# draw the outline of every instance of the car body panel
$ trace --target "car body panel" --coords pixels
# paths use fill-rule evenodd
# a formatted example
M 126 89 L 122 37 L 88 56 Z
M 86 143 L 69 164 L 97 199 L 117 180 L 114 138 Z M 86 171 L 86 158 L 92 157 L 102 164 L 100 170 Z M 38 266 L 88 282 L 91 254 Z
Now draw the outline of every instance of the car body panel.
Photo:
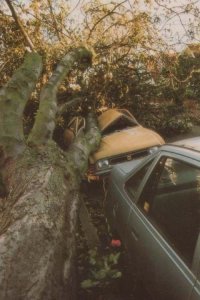
M 190 300 L 199 300 L 200 298 L 200 284 L 199 280 L 197 280 L 193 289 L 192 294 L 190 298 Z
M 129 219 L 126 230 L 127 240 L 129 242 L 128 249 L 132 252 L 132 256 L 137 257 L 136 263 L 137 263 L 136 269 L 140 269 L 147 290 L 159 299 L 171 299 L 175 300 L 179 299 L 184 300 L 188 299 L 192 291 L 192 287 L 195 281 L 195 277 L 183 262 L 179 258 L 170 246 L 166 243 L 162 237 L 147 219 L 140 212 L 134 204 L 131 208 L 131 212 L 129 216 Z M 173 283 L 176 282 L 176 287 Z
M 164 140 L 158 134 L 151 130 L 140 126 L 137 126 L 115 132 L 114 133 L 104 136 L 101 141 L 99 148 L 94 154 L 90 156 L 90 162 L 93 163 L 98 160 L 103 158 L 107 158 L 113 156 L 124 153 L 128 153 L 132 151 L 136 151 L 152 147 L 156 145 L 160 145 L 164 144 Z
M 192 268 L 189 267 L 160 232 L 158 228 L 138 206 L 137 202 L 148 179 L 158 161 L 161 158 L 166 156 L 186 163 L 200 169 L 200 153 L 197 152 L 200 138 L 183 144 L 188 148 L 181 148 L 182 143 L 178 142 L 177 145 L 163 145 L 158 153 L 144 159 L 136 161 L 128 167 L 128 163 L 123 163 L 113 168 L 110 178 L 110 187 L 108 191 L 109 197 L 106 204 L 106 216 L 110 209 L 108 220 L 112 220 L 112 224 L 117 228 L 122 240 L 127 247 L 135 264 L 135 268 L 140 270 L 141 275 L 147 288 L 152 292 L 155 299 L 169 300 L 200 300 L 200 235 L 199 235 L 194 254 Z M 125 186 L 126 181 L 152 159 L 152 163 L 149 168 L 140 185 L 136 199 L 133 201 L 129 195 Z M 195 151 L 190 149 L 194 147 Z
M 200 254 L 199 256 L 200 250 L 200 235 L 199 235 L 197 243 L 197 246 L 195 252 L 194 258 L 193 267 L 195 270 L 195 274 L 197 274 L 197 275 L 196 281 L 192 292 L 191 299 L 189 300 L 199 300 L 200 298 L 200 266 Z
M 127 109 L 118 109 L 109 109 L 101 114 L 98 118 L 98 122 L 102 137 L 99 147 L 96 151 L 89 156 L 89 168 L 86 175 L 88 180 L 98 180 L 107 176 L 110 172 L 113 166 L 122 161 L 130 161 L 142 157 L 147 156 L 159 146 L 165 143 L 162 137 L 152 130 L 145 128 L 139 124 L 132 114 Z M 73 139 L 81 132 L 85 130 L 85 119 L 81 117 L 74 117 L 68 124 L 68 128 L 64 132 L 64 140 L 63 144 L 65 148 L 68 148 Z
M 192 287 L 195 282 L 195 277 L 189 269 L 170 246 L 163 238 L 152 224 L 137 207 L 136 204 L 132 204 L 126 231 L 129 251 L 134 251 L 134 256 L 137 257 L 136 263 L 138 264 L 137 268 L 139 268 L 144 280 L 146 288 L 158 299 L 171 299 L 175 300 L 179 299 L 184 300 L 188 299 L 192 291 Z M 174 284 L 176 281 L 176 287 Z
M 108 217 L 109 221 L 111 218 L 113 221 L 113 223 L 111 225 L 114 232 L 118 232 L 122 238 L 122 239 L 125 244 L 126 240 L 126 234 L 127 232 L 126 227 L 127 225 L 130 212 L 130 205 L 129 201 L 116 201 L 116 199 L 120 199 L 118 197 L 118 195 L 121 191 L 120 186 L 119 186 L 115 183 L 112 184 L 114 185 L 113 188 L 114 192 L 110 198 L 109 204 L 108 202 L 109 208 L 108 210 L 112 216 Z M 120 219 L 120 223 L 116 221 Z M 114 219 L 113 217 L 114 215 Z
M 128 119 L 133 126 L 135 125 L 139 125 L 135 118 L 133 116 L 128 110 L 122 109 L 110 109 L 102 113 L 98 118 L 98 122 L 101 132 L 102 132 L 112 124 L 118 121 L 119 119 L 124 118 Z
M 195 138 L 191 138 L 183 140 L 181 140 L 173 143 L 176 145 L 191 149 L 195 150 L 196 151 L 200 151 L 200 141 L 199 137 L 193 137 Z

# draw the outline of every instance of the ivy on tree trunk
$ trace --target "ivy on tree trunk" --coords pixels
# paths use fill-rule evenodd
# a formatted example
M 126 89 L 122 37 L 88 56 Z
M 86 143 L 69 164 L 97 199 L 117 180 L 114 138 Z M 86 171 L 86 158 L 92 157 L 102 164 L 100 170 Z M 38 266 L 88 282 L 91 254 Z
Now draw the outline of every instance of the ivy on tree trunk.
M 71 51 L 63 58 L 49 81 L 41 92 L 39 108 L 32 131 L 27 139 L 24 138 L 22 120 L 24 107 L 37 81 L 42 69 L 42 59 L 37 53 L 29 53 L 26 57 L 23 65 L 16 72 L 0 94 L 0 163 L 1 183 L 0 187 L 4 187 L 0 200 L 0 300 L 45 299 L 75 299 L 74 256 L 77 211 L 79 200 L 79 184 L 82 176 L 87 168 L 88 155 L 98 147 L 100 140 L 100 134 L 94 114 L 90 113 L 87 118 L 87 127 L 85 133 L 77 137 L 67 153 L 61 150 L 52 139 L 53 131 L 55 127 L 55 118 L 57 111 L 56 93 L 59 85 L 68 72 L 77 65 L 84 65 L 84 69 L 91 63 L 92 55 L 87 49 L 81 47 Z

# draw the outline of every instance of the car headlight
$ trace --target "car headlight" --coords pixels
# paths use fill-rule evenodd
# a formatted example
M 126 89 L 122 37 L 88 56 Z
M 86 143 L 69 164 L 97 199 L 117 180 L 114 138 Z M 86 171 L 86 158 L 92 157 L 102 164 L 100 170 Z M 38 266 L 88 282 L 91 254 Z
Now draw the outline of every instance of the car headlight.
M 158 148 L 158 146 L 153 146 L 155 147 L 151 147 L 149 150 L 149 154 L 153 154 L 153 153 L 157 152 Z
M 109 168 L 110 167 L 109 162 L 108 160 L 101 160 L 97 162 L 96 165 L 96 166 L 98 170 L 105 169 Z

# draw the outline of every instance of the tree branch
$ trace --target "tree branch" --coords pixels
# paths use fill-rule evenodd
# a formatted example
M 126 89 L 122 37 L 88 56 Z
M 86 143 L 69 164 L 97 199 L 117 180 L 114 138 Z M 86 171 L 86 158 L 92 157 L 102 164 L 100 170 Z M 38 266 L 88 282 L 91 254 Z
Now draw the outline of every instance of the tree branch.
M 17 14 L 10 0 L 5 0 L 10 10 L 15 21 L 24 37 L 27 43 L 27 44 L 34 53 L 35 49 L 35 48 L 32 42 L 24 28 L 24 27 L 21 22 L 17 15 Z
M 0 144 L 3 148 L 4 156 L 15 156 L 20 150 L 22 144 L 24 144 L 23 140 L 24 138 L 23 132 L 22 117 L 24 107 L 27 101 L 35 86 L 42 69 L 42 61 L 40 56 L 36 53 L 28 53 L 25 58 L 23 65 L 16 71 L 8 83 L 0 92 L 0 104 L 1 108 L 0 113 Z
M 100 131 L 98 127 L 97 120 L 96 116 L 91 112 L 90 112 L 87 117 L 86 124 L 86 131 L 85 135 L 78 135 L 75 140 L 73 144 L 72 144 L 67 153 L 69 160 L 73 163 L 73 167 L 78 171 L 76 172 L 82 176 L 84 175 L 87 169 L 88 165 L 87 166 L 88 159 L 90 154 L 95 151 L 98 147 L 101 139 L 101 135 Z
M 56 96 L 57 90 L 59 85 L 65 77 L 75 65 L 76 62 L 84 66 L 84 68 L 88 66 L 91 62 L 92 58 L 92 53 L 85 48 L 81 47 L 70 52 L 62 59 L 49 81 L 44 87 L 41 92 L 39 109 L 36 118 L 35 123 L 31 132 L 28 139 L 28 142 L 37 146 L 46 144 L 52 137 L 53 132 L 55 127 L 55 116 L 57 112 L 57 102 Z
M 54 22 L 54 27 L 58 38 L 60 42 L 62 40 L 61 35 L 62 32 L 58 29 L 58 26 L 57 21 L 54 14 L 51 0 L 47 0 L 49 6 L 50 12 L 52 18 L 53 24 Z
M 58 115 L 62 115 L 63 113 L 67 112 L 69 108 L 76 106 L 76 105 L 81 103 L 81 101 L 82 103 L 84 99 L 80 97 L 76 97 L 74 98 L 71 100 L 70 100 L 59 107 L 57 113 Z
M 116 9 L 124 3 L 128 1 L 126 0 L 123 1 L 115 5 L 113 9 L 100 18 L 93 26 L 90 31 L 89 35 L 87 39 L 87 41 L 89 40 L 92 34 L 92 33 L 98 24 L 106 18 L 111 15 L 114 14 Z
M 176 82 L 181 83 L 186 83 L 192 78 L 193 74 L 198 73 L 200 73 L 200 69 L 195 69 L 193 68 L 188 76 L 183 80 L 178 79 L 173 73 L 170 74 Z

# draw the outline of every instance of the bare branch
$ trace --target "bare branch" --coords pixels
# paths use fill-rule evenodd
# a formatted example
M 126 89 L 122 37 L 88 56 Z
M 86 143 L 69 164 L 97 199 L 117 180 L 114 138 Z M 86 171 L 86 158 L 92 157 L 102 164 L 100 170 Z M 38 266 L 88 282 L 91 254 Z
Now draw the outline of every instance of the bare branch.
M 20 20 L 10 0 L 5 0 L 8 6 L 9 7 L 13 17 L 16 23 L 21 31 L 21 32 L 23 35 L 27 43 L 27 44 L 34 53 L 35 49 L 35 48 L 30 38 L 25 30 L 25 29 Z
M 52 19 L 52 20 L 54 24 L 54 27 L 58 38 L 61 42 L 61 38 L 62 40 L 60 33 L 62 32 L 58 29 L 58 25 L 54 14 L 51 0 L 47 0 L 49 6 L 50 12 Z
M 99 145 L 101 139 L 101 135 L 100 131 L 98 127 L 97 120 L 96 116 L 91 112 L 90 112 L 86 120 L 86 134 L 84 135 L 78 135 L 74 142 L 71 146 L 67 153 L 68 157 L 71 162 L 72 160 L 73 166 L 82 177 L 85 173 L 88 167 L 86 162 L 88 161 L 89 155 L 97 149 Z
M 74 99 L 70 100 L 59 107 L 58 110 L 57 114 L 60 115 L 61 115 L 66 112 L 67 112 L 69 108 L 76 106 L 76 105 L 81 103 L 81 101 L 82 103 L 84 99 L 80 97 L 75 97 L 77 98 L 72 98 Z
M 183 80 L 178 79 L 173 73 L 170 74 L 176 82 L 181 83 L 186 83 L 192 78 L 193 74 L 198 73 L 200 73 L 200 69 L 195 69 L 193 68 L 188 76 Z
M 98 24 L 104 20 L 106 18 L 116 12 L 115 11 L 115 10 L 124 3 L 128 1 L 126 0 L 123 1 L 114 6 L 114 8 L 106 14 L 99 19 L 93 26 L 90 31 L 89 35 L 87 39 L 87 41 L 89 40 L 92 34 L 92 33 Z
M 181 25 L 185 33 L 179 40 L 179 44 L 181 44 L 181 42 L 182 38 L 189 35 L 189 33 L 183 21 L 185 16 L 187 6 L 186 4 L 182 4 L 177 6 L 169 7 L 165 4 L 159 2 L 159 0 L 154 0 L 156 4 L 160 7 L 164 8 L 165 10 L 170 12 L 172 15 L 173 16 L 169 16 L 165 23 L 162 26 L 160 30 L 162 30 L 169 21 L 174 18 L 178 18 Z M 191 2 L 190 5 L 191 7 L 199 2 L 198 0 L 197 1 Z M 195 37 L 192 39 L 196 39 L 194 40 L 199 41 L 199 39 Z M 181 9 L 181 11 L 176 11 L 176 9 Z M 183 15 L 183 19 L 182 20 L 181 15 Z M 171 44 L 170 46 L 172 46 Z
M 80 47 L 68 53 L 61 61 L 54 72 L 49 81 L 44 87 L 41 92 L 39 109 L 36 118 L 35 123 L 28 139 L 28 142 L 35 145 L 43 145 L 47 143 L 50 138 L 51 140 L 55 125 L 55 116 L 57 112 L 57 102 L 56 95 L 58 87 L 62 81 L 75 65 L 75 63 L 85 64 L 85 67 L 91 63 L 92 57 L 92 53 L 85 48 L 84 47 Z
M 9 61 L 10 60 L 6 60 L 5 62 L 0 65 L 0 73 L 1 73 Z
M 81 0 L 78 0 L 78 2 L 76 4 L 68 14 L 67 17 L 68 17 L 77 9 L 81 2 Z

